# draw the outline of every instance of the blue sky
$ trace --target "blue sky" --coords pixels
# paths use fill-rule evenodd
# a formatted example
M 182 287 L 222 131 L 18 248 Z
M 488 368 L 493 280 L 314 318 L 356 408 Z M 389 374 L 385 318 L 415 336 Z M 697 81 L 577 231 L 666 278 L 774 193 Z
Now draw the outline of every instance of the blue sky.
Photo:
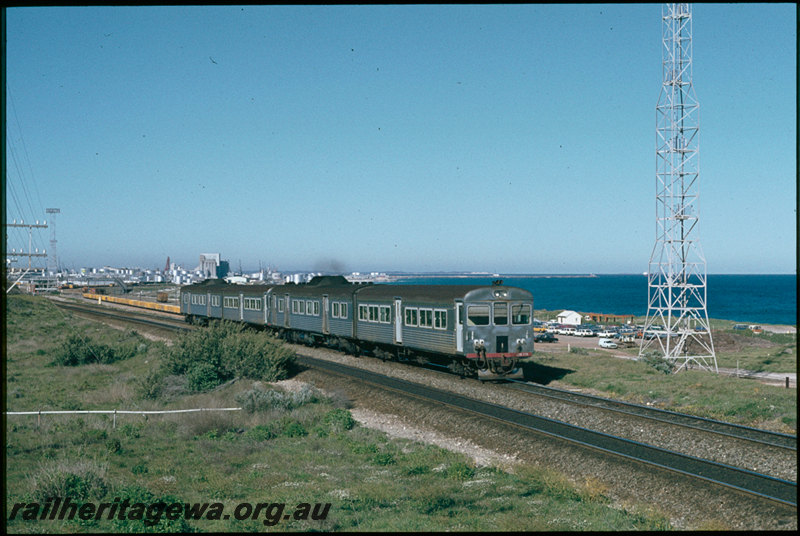
M 45 219 L 45 208 L 58 207 L 57 232 L 59 260 L 66 267 L 111 265 L 162 267 L 167 258 L 193 268 L 202 252 L 219 252 L 234 268 L 257 269 L 260 261 L 282 270 L 468 270 L 510 273 L 639 273 L 645 271 L 655 240 L 655 109 L 661 86 L 661 5 L 580 5 L 436 6 L 52 7 L 7 9 L 6 219 Z M 796 273 L 797 21 L 795 4 L 699 4 L 694 6 L 694 89 L 700 104 L 700 220 L 697 233 L 711 273 Z M 27 233 L 10 230 L 8 247 L 27 248 Z M 48 248 L 48 231 L 37 236 L 33 247 Z

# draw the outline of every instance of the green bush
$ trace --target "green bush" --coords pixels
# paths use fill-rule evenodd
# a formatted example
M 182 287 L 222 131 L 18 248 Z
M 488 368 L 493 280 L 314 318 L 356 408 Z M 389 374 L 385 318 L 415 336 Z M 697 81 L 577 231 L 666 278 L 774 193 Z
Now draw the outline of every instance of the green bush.
M 107 466 L 88 459 L 71 462 L 66 460 L 47 462 L 31 477 L 32 481 L 33 495 L 40 503 L 44 503 L 47 499 L 55 497 L 68 497 L 77 501 L 104 498 L 109 488 L 106 478 Z
M 243 325 L 227 321 L 213 321 L 207 328 L 194 330 L 181 336 L 178 340 L 166 353 L 164 360 L 164 370 L 170 374 L 189 376 L 190 384 L 194 390 L 207 390 L 236 377 L 268 381 L 275 381 L 287 378 L 288 370 L 294 360 L 294 354 L 278 341 L 261 332 L 244 331 Z
M 300 390 L 292 392 L 284 392 L 276 390 L 267 390 L 257 387 L 253 389 L 237 394 L 235 398 L 245 411 L 252 413 L 262 411 L 267 411 L 273 409 L 290 410 L 301 406 L 307 403 L 313 403 L 318 401 L 321 397 L 318 390 L 308 385 L 304 385 Z
M 95 342 L 87 337 L 74 333 L 69 335 L 64 345 L 55 352 L 53 364 L 63 366 L 76 366 L 93 363 L 109 364 L 114 362 L 131 358 L 137 353 L 137 346 L 133 343 L 124 343 L 113 346 Z
M 357 422 L 352 416 L 351 412 L 343 409 L 333 409 L 325 414 L 323 417 L 323 423 L 333 432 L 342 432 L 353 429 Z
M 117 516 L 112 522 L 114 533 L 179 533 L 198 532 L 195 528 L 188 524 L 183 515 L 173 520 L 168 519 L 164 512 L 167 506 L 174 504 L 185 504 L 187 502 L 171 495 L 156 496 L 148 490 L 139 486 L 133 485 L 120 489 L 115 495 L 123 502 L 127 500 L 132 505 L 138 503 L 149 506 L 140 520 L 130 515 L 121 520 Z
M 670 374 L 674 371 L 675 367 L 674 361 L 669 360 L 652 353 L 650 353 L 642 357 L 642 361 L 649 366 L 664 374 Z
M 163 369 L 158 368 L 154 368 L 149 370 L 146 374 L 137 381 L 136 388 L 137 394 L 141 397 L 147 399 L 158 399 L 162 392 L 163 382 L 165 375 Z
M 265 441 L 276 437 L 270 426 L 266 425 L 258 425 L 251 428 L 244 433 L 245 437 L 254 441 Z
M 219 369 L 210 363 L 199 362 L 194 364 L 187 370 L 186 375 L 189 381 L 190 388 L 195 391 L 205 391 L 214 388 L 225 380 L 219 373 Z
M 473 468 L 462 462 L 456 462 L 456 463 L 449 465 L 445 471 L 445 475 L 449 478 L 462 481 L 471 479 L 474 475 L 475 471 Z

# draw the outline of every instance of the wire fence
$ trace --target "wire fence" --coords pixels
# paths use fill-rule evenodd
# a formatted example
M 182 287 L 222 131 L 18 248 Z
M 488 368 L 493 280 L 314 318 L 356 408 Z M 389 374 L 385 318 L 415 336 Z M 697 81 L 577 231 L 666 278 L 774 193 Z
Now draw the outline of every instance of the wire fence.
M 202 408 L 171 410 L 70 410 L 53 410 L 21 411 L 15 412 L 11 411 L 5 412 L 5 415 L 37 415 L 37 426 L 41 425 L 41 415 L 47 415 L 72 414 L 109 414 L 113 415 L 113 427 L 116 427 L 117 414 L 135 414 L 142 415 L 169 414 L 188 413 L 212 411 L 239 411 L 243 409 L 238 407 L 236 408 Z

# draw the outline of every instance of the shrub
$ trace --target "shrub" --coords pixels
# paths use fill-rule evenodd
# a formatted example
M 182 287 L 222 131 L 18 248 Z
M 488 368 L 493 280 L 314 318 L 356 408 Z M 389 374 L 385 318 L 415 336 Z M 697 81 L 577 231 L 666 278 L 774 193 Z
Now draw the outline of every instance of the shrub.
M 357 422 L 351 415 L 350 411 L 342 409 L 333 409 L 325 414 L 323 417 L 323 423 L 329 427 L 332 432 L 342 432 L 353 429 Z
M 92 363 L 109 364 L 118 361 L 128 359 L 136 355 L 137 347 L 134 343 L 121 343 L 114 347 L 93 341 L 89 338 L 73 333 L 67 339 L 63 346 L 55 352 L 53 364 L 64 366 L 75 366 Z
M 138 380 L 136 389 L 139 396 L 146 399 L 157 399 L 162 393 L 163 382 L 165 375 L 162 369 L 155 368 L 148 371 L 143 377 Z
M 672 361 L 659 356 L 654 353 L 649 353 L 641 358 L 643 362 L 656 370 L 665 374 L 671 374 L 675 368 L 675 363 Z
M 106 478 L 107 466 L 96 462 L 93 460 L 87 459 L 72 462 L 64 460 L 48 462 L 42 465 L 38 472 L 31 477 L 34 497 L 41 503 L 52 497 L 69 497 L 75 501 L 104 498 L 109 488 Z
M 236 377 L 269 381 L 276 381 L 287 377 L 288 370 L 294 359 L 294 354 L 277 340 L 259 332 L 245 332 L 243 326 L 229 321 L 216 321 L 210 323 L 208 328 L 195 330 L 181 336 L 165 355 L 164 368 L 168 374 L 189 375 L 192 388 L 196 390 L 207 390 Z
M 378 465 L 384 466 L 389 465 L 394 465 L 396 462 L 395 458 L 393 454 L 389 452 L 383 452 L 385 453 L 380 453 L 373 457 L 373 462 Z
M 195 391 L 205 391 L 213 388 L 222 383 L 218 368 L 210 363 L 199 362 L 193 364 L 187 371 L 186 375 L 188 379 L 190 388 Z
M 249 439 L 256 441 L 265 441 L 276 437 L 270 426 L 266 425 L 258 425 L 251 428 L 244 433 L 244 436 Z
M 321 397 L 318 390 L 309 385 L 304 385 L 300 390 L 292 392 L 284 392 L 276 390 L 266 390 L 258 387 L 238 394 L 235 398 L 245 411 L 252 413 L 262 411 L 267 411 L 273 409 L 290 410 L 301 406 L 305 404 L 317 402 Z
M 148 490 L 139 486 L 133 485 L 121 489 L 115 494 L 123 503 L 127 500 L 129 504 L 138 504 L 149 505 L 141 519 L 137 519 L 130 515 L 126 516 L 122 520 L 117 517 L 112 522 L 114 533 L 144 533 L 148 532 L 163 533 L 179 533 L 196 532 L 195 528 L 188 524 L 183 515 L 173 520 L 168 519 L 164 511 L 170 504 L 185 504 L 185 501 L 171 495 L 156 496 Z
M 449 478 L 457 480 L 469 480 L 474 476 L 475 470 L 463 462 L 457 462 L 448 466 L 444 474 Z

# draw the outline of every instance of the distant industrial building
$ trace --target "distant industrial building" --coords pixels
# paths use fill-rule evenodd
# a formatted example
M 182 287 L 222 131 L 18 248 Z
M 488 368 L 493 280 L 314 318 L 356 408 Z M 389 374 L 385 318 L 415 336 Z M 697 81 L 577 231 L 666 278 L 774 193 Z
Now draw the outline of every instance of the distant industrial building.
M 220 279 L 226 277 L 229 271 L 229 263 L 220 259 L 220 253 L 205 253 L 200 255 L 198 270 L 208 279 Z

